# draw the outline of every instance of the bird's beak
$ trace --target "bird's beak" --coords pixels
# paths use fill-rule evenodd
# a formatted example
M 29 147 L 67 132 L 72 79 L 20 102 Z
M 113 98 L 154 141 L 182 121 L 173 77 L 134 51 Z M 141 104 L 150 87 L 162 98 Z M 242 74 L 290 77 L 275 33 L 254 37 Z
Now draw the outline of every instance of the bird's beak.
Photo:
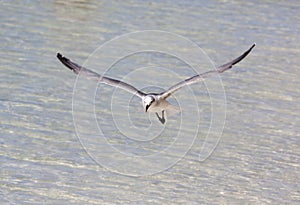
M 146 108 L 145 112 L 147 112 L 148 108 L 149 110 L 150 105 L 146 105 Z

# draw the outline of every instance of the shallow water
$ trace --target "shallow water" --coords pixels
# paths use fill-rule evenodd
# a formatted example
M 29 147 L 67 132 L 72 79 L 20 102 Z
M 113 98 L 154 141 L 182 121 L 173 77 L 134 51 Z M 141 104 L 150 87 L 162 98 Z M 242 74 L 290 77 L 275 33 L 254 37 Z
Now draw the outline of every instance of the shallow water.
M 299 184 L 300 130 L 299 105 L 300 93 L 299 88 L 300 18 L 298 1 L 259 1 L 255 2 L 199 1 L 163 1 L 144 2 L 136 1 L 58 1 L 0 1 L 1 30 L 0 117 L 1 122 L 0 155 L 1 162 L 0 195 L 1 204 L 205 204 L 296 204 L 300 202 Z M 125 92 L 102 86 L 97 87 L 95 98 L 95 113 L 83 108 L 87 100 L 76 101 L 79 109 L 75 112 L 83 124 L 73 124 L 72 105 L 73 89 L 76 76 L 61 65 L 56 58 L 56 53 L 60 52 L 80 63 L 84 63 L 93 51 L 106 42 L 120 35 L 141 30 L 161 30 L 181 35 L 199 45 L 217 66 L 236 57 L 256 41 L 256 46 L 251 54 L 233 70 L 223 73 L 221 77 L 226 97 L 226 119 L 221 138 L 207 138 L 212 115 L 211 100 L 222 102 L 222 92 L 218 90 L 207 90 L 207 85 L 217 86 L 219 79 L 214 77 L 191 88 L 200 107 L 199 119 L 180 127 L 187 138 L 174 138 L 174 127 L 178 127 L 180 116 L 170 118 L 162 135 L 152 139 L 149 130 L 143 135 L 136 132 L 133 128 L 148 129 L 151 122 L 151 130 L 159 132 L 162 127 L 153 115 L 144 114 L 138 98 L 131 98 Z M 160 91 L 177 81 L 192 76 L 195 72 L 175 57 L 159 53 L 140 53 L 126 58 L 113 66 L 108 75 L 121 79 L 126 75 L 126 81 L 138 86 L 145 85 L 144 90 Z M 107 64 L 117 52 L 125 48 L 121 46 L 110 52 L 95 56 L 86 64 L 95 70 Z M 191 90 L 185 89 L 169 100 L 173 103 L 182 102 L 185 107 L 183 113 L 192 110 L 193 106 L 189 104 L 191 96 L 185 93 Z M 127 107 L 134 124 L 126 125 L 127 137 L 111 123 L 127 123 L 121 108 L 126 107 L 128 101 L 131 106 Z M 105 132 L 104 139 L 98 136 L 98 130 L 89 128 L 91 113 Z M 165 150 L 171 143 L 173 149 L 162 158 L 144 158 Z M 79 84 L 83 90 L 96 85 L 79 78 Z M 214 152 L 205 160 L 198 157 L 203 149 L 208 156 L 209 149 Z M 199 57 L 205 70 L 210 65 L 204 55 Z M 114 120 L 111 114 L 110 99 L 113 91 Z M 193 141 L 195 128 L 191 123 L 196 121 L 199 131 Z M 119 151 L 110 153 L 107 143 Z M 158 41 L 159 46 L 167 47 L 171 44 Z M 222 117 L 222 112 L 217 113 L 217 117 Z M 141 156 L 141 160 L 130 157 Z M 158 72 L 157 67 L 166 69 Z M 81 132 L 84 137 L 76 137 Z M 120 153 L 128 157 L 122 159 Z

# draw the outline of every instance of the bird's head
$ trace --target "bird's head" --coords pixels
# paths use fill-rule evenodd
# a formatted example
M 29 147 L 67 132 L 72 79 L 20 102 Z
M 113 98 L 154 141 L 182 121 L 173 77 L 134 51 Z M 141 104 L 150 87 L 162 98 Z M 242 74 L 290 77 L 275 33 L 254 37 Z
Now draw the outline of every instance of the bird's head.
M 150 95 L 148 95 L 144 97 L 143 102 L 143 106 L 146 113 L 148 110 L 155 101 L 155 97 Z

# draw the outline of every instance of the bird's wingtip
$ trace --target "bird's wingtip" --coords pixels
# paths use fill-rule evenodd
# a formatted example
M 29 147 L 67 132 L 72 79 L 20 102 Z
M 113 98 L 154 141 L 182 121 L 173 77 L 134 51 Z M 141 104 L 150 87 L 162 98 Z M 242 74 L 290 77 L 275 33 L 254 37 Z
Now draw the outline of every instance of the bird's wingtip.
M 62 54 L 58 52 L 56 56 L 57 56 L 57 58 L 61 59 L 62 58 Z

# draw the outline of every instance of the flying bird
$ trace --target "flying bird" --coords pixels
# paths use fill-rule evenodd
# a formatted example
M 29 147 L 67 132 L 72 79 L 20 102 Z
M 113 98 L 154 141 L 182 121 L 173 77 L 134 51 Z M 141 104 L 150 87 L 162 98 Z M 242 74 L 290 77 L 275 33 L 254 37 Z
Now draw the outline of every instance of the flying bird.
M 208 71 L 204 73 L 188 78 L 172 86 L 164 92 L 158 93 L 145 93 L 131 85 L 127 83 L 111 78 L 103 76 L 93 71 L 83 67 L 79 65 L 67 58 L 63 56 L 59 53 L 57 53 L 57 57 L 61 62 L 63 64 L 75 73 L 80 74 L 84 76 L 88 79 L 119 88 L 124 90 L 140 98 L 141 98 L 143 107 L 145 112 L 155 112 L 156 115 L 161 123 L 164 124 L 166 120 L 164 116 L 166 110 L 167 111 L 173 107 L 167 100 L 172 94 L 180 89 L 185 86 L 193 84 L 202 81 L 206 78 L 223 72 L 232 68 L 232 66 L 238 63 L 246 57 L 251 51 L 255 47 L 254 43 L 250 48 L 241 55 L 235 59 L 229 62 L 218 67 L 214 70 Z M 158 115 L 161 111 L 161 117 Z

